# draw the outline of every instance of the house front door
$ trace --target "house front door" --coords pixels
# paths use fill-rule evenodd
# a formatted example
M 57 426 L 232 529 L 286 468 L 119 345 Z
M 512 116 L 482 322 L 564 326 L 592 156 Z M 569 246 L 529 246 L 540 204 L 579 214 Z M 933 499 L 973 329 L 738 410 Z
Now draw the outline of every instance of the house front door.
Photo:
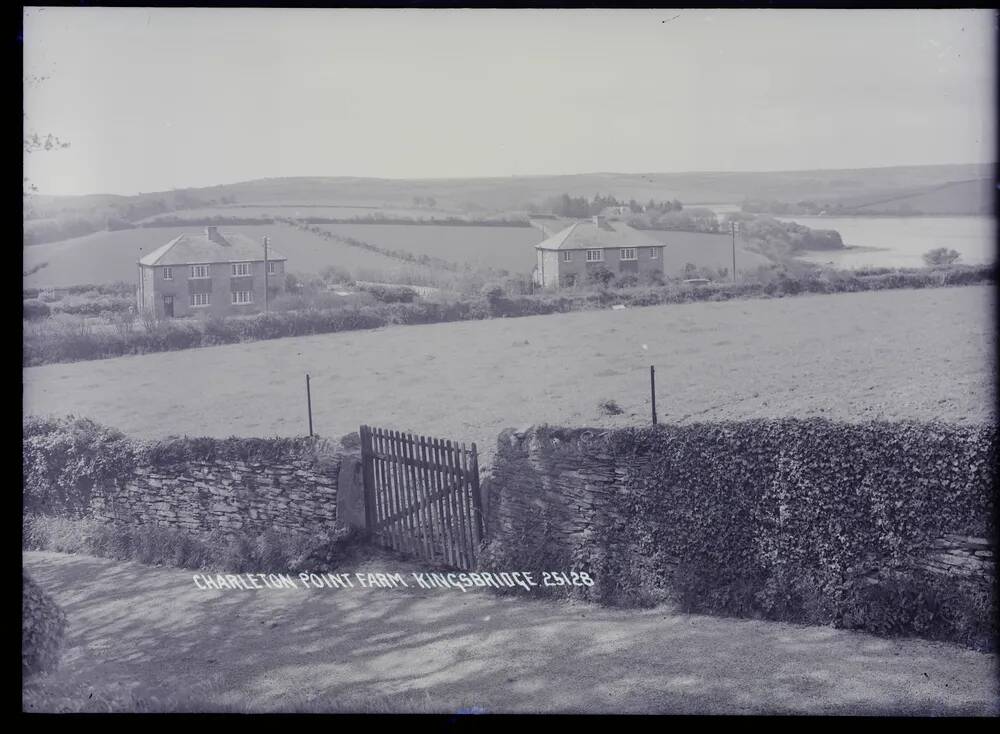
M 165 317 L 170 318 L 174 316 L 174 296 L 163 296 L 163 308 Z

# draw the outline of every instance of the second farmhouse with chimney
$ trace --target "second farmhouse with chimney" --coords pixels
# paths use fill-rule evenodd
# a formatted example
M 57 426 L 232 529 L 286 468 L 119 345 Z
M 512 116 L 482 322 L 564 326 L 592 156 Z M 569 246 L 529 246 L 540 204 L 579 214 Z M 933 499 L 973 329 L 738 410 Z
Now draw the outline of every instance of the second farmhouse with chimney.
M 654 272 L 662 275 L 664 270 L 663 259 L 664 243 L 619 221 L 612 221 L 602 216 L 594 216 L 592 220 L 582 220 L 572 224 L 536 245 L 536 265 L 534 269 L 534 281 L 541 286 L 567 286 L 586 282 L 591 272 L 600 268 L 606 269 L 616 276 L 633 275 L 638 278 Z

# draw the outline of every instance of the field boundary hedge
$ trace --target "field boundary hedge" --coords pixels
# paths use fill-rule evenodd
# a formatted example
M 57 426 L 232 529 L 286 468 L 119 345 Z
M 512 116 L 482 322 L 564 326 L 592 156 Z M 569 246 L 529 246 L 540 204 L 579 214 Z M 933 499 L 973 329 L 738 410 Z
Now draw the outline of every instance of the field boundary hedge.
M 892 270 L 857 274 L 840 273 L 798 278 L 779 274 L 769 282 L 697 285 L 671 283 L 666 285 L 629 288 L 606 288 L 515 296 L 506 295 L 501 287 L 487 285 L 479 294 L 452 301 L 418 299 L 411 303 L 392 303 L 259 314 L 251 318 L 215 318 L 182 322 L 159 321 L 151 331 L 136 330 L 126 333 L 75 328 L 24 330 L 23 366 L 96 359 L 278 338 L 377 328 L 390 325 L 440 323 L 491 318 L 541 315 L 604 308 L 616 304 L 634 307 L 752 298 L 770 298 L 812 293 L 823 294 L 893 289 L 995 284 L 997 269 L 992 266 L 954 266 L 936 269 Z
M 541 427 L 501 434 L 486 502 L 488 544 L 481 559 L 484 569 L 572 570 L 589 572 L 598 584 L 575 592 L 608 604 L 649 604 L 670 598 L 686 611 L 833 625 L 888 635 L 916 635 L 992 650 L 997 632 L 993 548 L 996 527 L 993 501 L 997 443 L 995 427 L 910 422 L 846 424 L 820 419 L 778 419 L 608 430 Z

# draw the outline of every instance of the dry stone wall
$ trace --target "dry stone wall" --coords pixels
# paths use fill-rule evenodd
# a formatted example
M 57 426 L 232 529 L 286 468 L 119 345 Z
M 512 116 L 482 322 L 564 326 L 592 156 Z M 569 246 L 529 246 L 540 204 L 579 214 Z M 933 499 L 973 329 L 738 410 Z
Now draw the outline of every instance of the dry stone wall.
M 90 507 L 96 518 L 130 525 L 153 524 L 197 533 L 218 532 L 228 535 L 239 533 L 259 533 L 268 530 L 302 534 L 332 531 L 337 521 L 338 484 L 340 461 L 339 457 L 319 469 L 311 461 L 291 459 L 283 463 L 248 463 L 240 461 L 192 461 L 170 466 L 139 465 L 124 481 L 96 493 Z

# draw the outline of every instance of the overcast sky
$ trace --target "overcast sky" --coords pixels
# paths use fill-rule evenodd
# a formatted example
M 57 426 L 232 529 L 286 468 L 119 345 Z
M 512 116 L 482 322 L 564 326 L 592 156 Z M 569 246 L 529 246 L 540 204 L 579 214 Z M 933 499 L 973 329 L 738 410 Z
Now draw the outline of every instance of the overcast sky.
M 595 11 L 182 9 L 44 8 L 24 11 L 24 75 L 49 77 L 25 88 L 26 130 L 55 134 L 71 143 L 68 149 L 25 156 L 26 172 L 44 194 L 133 193 L 282 176 L 459 177 L 596 172 L 749 171 L 994 161 L 993 47 L 996 19 L 992 11 L 750 10 Z

